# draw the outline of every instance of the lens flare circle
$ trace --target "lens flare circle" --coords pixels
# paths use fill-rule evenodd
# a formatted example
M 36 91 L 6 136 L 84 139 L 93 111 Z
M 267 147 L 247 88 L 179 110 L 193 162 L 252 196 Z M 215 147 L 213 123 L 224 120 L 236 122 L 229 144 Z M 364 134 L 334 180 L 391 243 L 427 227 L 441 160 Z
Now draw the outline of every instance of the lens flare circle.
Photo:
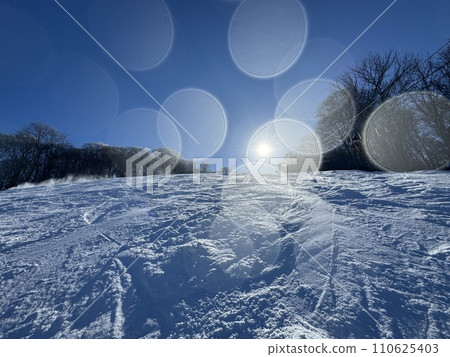
M 294 0 L 248 0 L 240 3 L 235 12 L 231 21 L 228 37 L 229 49 L 233 60 L 239 69 L 249 76 L 257 78 L 269 78 L 277 76 L 286 71 L 297 61 L 303 49 L 307 34 L 307 20 L 305 12 L 301 4 Z
M 152 69 L 162 63 L 170 53 L 173 44 L 174 34 L 174 28 L 172 16 L 165 0 L 117 0 L 113 1 L 107 0 L 94 0 L 91 6 L 90 19 L 90 28 L 94 37 L 123 65 L 131 70 L 144 71 Z
M 276 120 L 271 121 L 265 124 L 254 133 L 249 141 L 247 148 L 247 156 L 253 163 L 262 157 L 268 156 L 270 148 L 270 156 L 265 163 L 277 170 L 279 164 L 270 165 L 270 159 L 291 158 L 298 158 L 300 167 L 308 157 L 313 160 L 317 169 L 320 167 L 322 157 L 321 152 L 321 148 L 319 140 L 312 130 L 305 124 L 292 119 L 281 118 Z
M 450 161 L 450 137 L 448 133 L 450 129 L 450 101 L 446 98 L 435 93 L 424 91 L 417 91 L 402 94 L 387 101 L 379 106 L 370 116 L 363 129 L 363 145 L 366 155 L 375 166 L 382 170 L 398 172 L 424 170 L 433 170 L 440 169 L 448 165 Z
M 226 113 L 221 103 L 211 94 L 203 90 L 194 88 L 187 88 L 174 93 L 163 103 L 163 107 L 171 115 L 170 122 L 178 131 L 180 139 L 180 152 L 184 158 L 205 158 L 210 157 L 216 153 L 222 146 L 226 136 L 228 125 Z M 159 120 L 159 135 L 162 142 L 169 142 L 172 138 L 173 129 L 169 130 L 170 126 L 167 120 L 168 113 L 160 109 L 161 116 L 166 119 Z

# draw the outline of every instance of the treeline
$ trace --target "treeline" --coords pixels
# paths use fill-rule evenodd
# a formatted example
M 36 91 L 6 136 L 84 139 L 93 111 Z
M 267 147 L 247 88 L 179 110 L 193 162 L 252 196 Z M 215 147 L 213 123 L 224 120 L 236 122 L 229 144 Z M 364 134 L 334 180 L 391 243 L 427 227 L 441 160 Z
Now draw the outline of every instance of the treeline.
M 126 176 L 126 160 L 143 149 L 135 147 L 117 147 L 100 144 L 87 144 L 80 148 L 75 147 L 68 143 L 66 135 L 42 123 L 33 123 L 14 134 L 0 134 L 0 191 L 26 183 L 37 183 L 52 179 L 61 179 L 71 175 L 76 177 L 87 176 L 105 178 Z M 162 148 L 157 150 L 163 155 L 169 155 L 170 159 L 154 173 L 164 173 L 166 166 L 171 165 L 171 173 L 192 173 L 192 163 L 182 159 L 179 154 L 169 149 Z
M 318 111 L 319 121 L 317 131 L 319 138 L 326 144 L 338 139 L 341 144 L 325 153 L 321 170 L 351 169 L 372 170 L 380 169 L 369 158 L 370 154 L 378 156 L 379 160 L 393 165 L 394 171 L 404 171 L 426 169 L 436 169 L 439 163 L 443 169 L 450 161 L 450 76 L 450 45 L 448 44 L 427 58 L 412 54 L 402 55 L 392 51 L 384 55 L 372 54 L 338 78 L 336 87 L 322 104 Z M 375 127 L 379 152 L 369 153 L 364 141 L 363 134 L 364 128 L 370 116 L 382 104 L 405 93 L 411 93 L 401 100 L 391 102 L 385 111 L 377 114 L 383 117 L 378 128 Z M 425 95 L 411 95 L 419 91 Z
M 340 76 L 334 89 L 319 107 L 317 133 L 324 149 L 321 170 L 355 169 L 366 170 L 379 170 L 380 166 L 397 171 L 450 168 L 450 44 L 425 59 L 416 55 L 401 55 L 392 51 L 384 55 L 372 54 L 356 66 Z M 0 134 L 0 190 L 4 190 L 26 182 L 37 183 L 51 179 L 61 179 L 69 176 L 126 177 L 126 161 L 142 149 L 135 147 L 117 147 L 100 144 L 87 144 L 80 148 L 72 146 L 65 135 L 42 123 L 34 123 L 14 134 Z M 393 102 L 380 114 L 381 118 L 373 129 L 374 137 L 374 151 L 370 153 L 363 137 L 367 122 L 376 109 L 404 93 L 422 93 Z M 169 164 L 173 174 L 188 174 L 193 172 L 193 162 L 185 160 L 177 153 L 169 149 L 157 149 L 163 156 L 168 154 L 171 158 L 154 173 L 164 173 Z M 289 154 L 290 157 L 301 157 L 302 149 Z M 210 172 L 209 166 L 204 164 L 200 166 L 200 172 Z M 374 156 L 382 165 L 374 164 Z

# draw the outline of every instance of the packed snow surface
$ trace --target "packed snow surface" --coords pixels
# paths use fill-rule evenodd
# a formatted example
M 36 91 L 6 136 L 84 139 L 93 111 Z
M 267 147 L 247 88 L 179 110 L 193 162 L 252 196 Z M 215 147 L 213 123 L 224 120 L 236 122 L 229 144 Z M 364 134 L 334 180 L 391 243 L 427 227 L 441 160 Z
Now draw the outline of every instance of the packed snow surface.
M 193 182 L 192 176 L 175 176 L 151 194 L 126 185 L 125 179 L 117 179 L 16 188 L 0 193 L 0 338 L 365 338 L 450 338 L 449 243 L 450 211 L 449 172 L 431 172 L 405 174 L 346 172 L 328 172 L 295 182 L 296 177 L 290 177 L 291 185 L 279 185 L 277 177 L 267 177 L 268 185 L 240 182 L 235 186 L 215 176 L 203 176 L 200 185 Z

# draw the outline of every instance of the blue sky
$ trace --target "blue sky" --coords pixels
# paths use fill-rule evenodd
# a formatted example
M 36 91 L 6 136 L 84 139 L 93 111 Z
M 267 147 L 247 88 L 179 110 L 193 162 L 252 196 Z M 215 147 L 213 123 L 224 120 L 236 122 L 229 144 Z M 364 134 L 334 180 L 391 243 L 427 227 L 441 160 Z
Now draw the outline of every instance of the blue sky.
M 133 145 L 150 147 L 171 146 L 187 157 L 195 156 L 238 157 L 246 155 L 247 144 L 258 129 L 276 116 L 278 104 L 290 89 L 318 76 L 392 1 L 324 0 L 252 0 L 247 2 L 228 0 L 60 0 L 61 4 L 115 57 L 170 114 L 162 113 L 160 107 L 52 0 L 0 0 L 0 132 L 13 132 L 33 121 L 44 122 L 67 134 L 71 142 L 77 146 L 87 142 L 102 142 L 113 145 Z M 398 0 L 374 25 L 323 77 L 317 85 L 326 87 L 342 72 L 367 56 L 371 52 L 386 52 L 392 50 L 422 54 L 432 53 L 450 38 L 450 3 L 446 0 Z M 301 99 L 304 106 L 314 108 L 315 99 L 312 94 Z M 274 60 L 283 62 L 277 70 L 270 72 Z M 273 8 L 275 3 L 284 8 Z M 263 1 L 255 8 L 256 1 Z

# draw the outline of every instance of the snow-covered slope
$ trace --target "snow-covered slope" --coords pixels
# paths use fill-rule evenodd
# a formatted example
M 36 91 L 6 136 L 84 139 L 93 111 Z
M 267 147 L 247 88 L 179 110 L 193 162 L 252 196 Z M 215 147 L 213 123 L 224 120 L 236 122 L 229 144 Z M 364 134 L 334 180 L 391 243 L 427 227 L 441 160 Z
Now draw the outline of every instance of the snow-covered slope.
M 201 185 L 193 184 L 191 176 L 176 176 L 151 195 L 129 187 L 120 179 L 14 189 L 0 193 L 0 338 L 38 338 L 73 337 L 110 338 L 171 337 L 244 338 L 265 337 L 448 338 L 450 334 L 449 253 L 450 201 L 449 174 L 444 172 L 397 174 L 346 172 L 327 172 L 312 180 L 289 186 L 276 184 L 274 177 L 269 185 L 247 184 L 229 185 L 215 177 L 203 177 Z

